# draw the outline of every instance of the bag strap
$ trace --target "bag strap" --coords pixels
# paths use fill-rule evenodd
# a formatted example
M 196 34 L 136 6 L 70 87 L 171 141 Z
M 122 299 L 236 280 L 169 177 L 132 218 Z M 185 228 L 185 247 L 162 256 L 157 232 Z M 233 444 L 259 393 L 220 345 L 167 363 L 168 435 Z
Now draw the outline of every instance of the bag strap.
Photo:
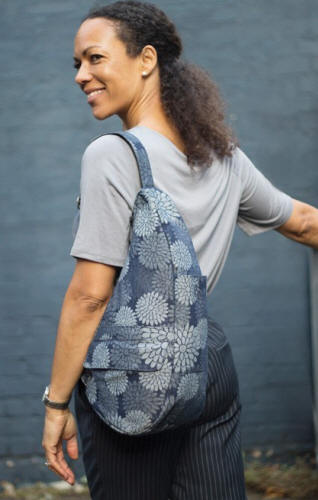
M 129 132 L 125 131 L 121 131 L 119 132 L 113 132 L 109 134 L 113 135 L 117 135 L 121 137 L 128 143 L 132 150 L 136 159 L 139 171 L 141 182 L 142 188 L 147 188 L 154 187 L 154 183 L 149 159 L 148 155 L 142 143 L 136 136 Z

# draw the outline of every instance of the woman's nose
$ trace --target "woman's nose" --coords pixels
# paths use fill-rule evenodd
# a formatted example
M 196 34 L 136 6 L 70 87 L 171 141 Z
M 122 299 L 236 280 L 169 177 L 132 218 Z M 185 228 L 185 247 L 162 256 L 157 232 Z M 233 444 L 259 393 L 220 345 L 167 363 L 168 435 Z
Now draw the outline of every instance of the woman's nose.
M 80 85 L 84 85 L 83 84 L 91 79 L 91 75 L 86 65 L 82 63 L 76 74 L 75 78 L 75 82 Z

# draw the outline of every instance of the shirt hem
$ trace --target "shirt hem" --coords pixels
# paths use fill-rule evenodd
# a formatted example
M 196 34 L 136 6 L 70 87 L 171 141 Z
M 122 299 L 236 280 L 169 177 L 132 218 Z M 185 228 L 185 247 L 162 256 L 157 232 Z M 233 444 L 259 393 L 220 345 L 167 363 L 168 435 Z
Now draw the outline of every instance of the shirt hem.
M 94 261 L 108 265 L 112 265 L 116 266 L 123 267 L 124 264 L 126 259 L 122 260 L 120 260 L 112 258 L 107 258 L 107 257 L 80 251 L 74 251 L 72 250 L 69 255 L 75 258 L 77 258 L 76 257 Z

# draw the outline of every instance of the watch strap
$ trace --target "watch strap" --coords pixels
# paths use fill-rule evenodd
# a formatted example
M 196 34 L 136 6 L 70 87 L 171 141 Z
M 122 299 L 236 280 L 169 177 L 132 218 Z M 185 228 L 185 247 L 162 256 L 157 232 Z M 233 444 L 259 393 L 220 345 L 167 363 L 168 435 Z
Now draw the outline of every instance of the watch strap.
M 69 401 L 62 403 L 50 401 L 46 396 L 43 401 L 46 406 L 57 409 L 67 409 L 69 404 Z
M 48 398 L 49 391 L 49 387 L 51 386 L 47 386 L 45 389 L 42 399 L 42 400 L 46 406 L 57 409 L 67 409 L 70 401 L 71 400 L 71 396 L 68 401 L 64 402 L 57 402 L 53 401 Z

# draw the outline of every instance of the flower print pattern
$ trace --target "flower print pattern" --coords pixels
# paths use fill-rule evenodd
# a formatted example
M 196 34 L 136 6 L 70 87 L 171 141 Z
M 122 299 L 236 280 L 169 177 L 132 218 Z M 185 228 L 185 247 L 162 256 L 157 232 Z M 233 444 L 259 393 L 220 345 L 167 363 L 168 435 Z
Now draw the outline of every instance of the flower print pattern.
M 132 295 L 132 288 L 131 283 L 125 280 L 124 280 L 119 283 L 120 298 L 121 296 L 120 302 L 120 306 L 125 305 L 126 305 L 131 301 Z
M 138 238 L 135 234 L 130 243 L 129 251 L 130 259 L 133 260 L 133 259 L 138 253 L 139 244 L 141 240 L 142 239 Z M 131 269 L 131 264 L 130 267 Z
M 166 341 L 162 344 L 155 344 L 151 345 L 151 349 L 149 348 L 149 344 L 140 342 L 138 345 L 140 354 L 146 365 L 150 366 L 152 368 L 156 369 L 160 369 L 167 355 L 169 345 Z
M 97 388 L 96 383 L 93 377 L 91 377 L 87 379 L 86 386 L 86 395 L 89 402 L 89 403 L 93 405 L 95 403 L 97 396 Z
M 125 418 L 123 419 L 122 424 L 123 428 L 130 434 L 134 434 L 142 432 L 150 426 L 151 422 L 151 417 L 142 411 L 138 410 L 133 410 L 128 412 Z
M 138 300 L 136 304 L 135 310 L 139 321 L 144 324 L 151 325 L 156 325 L 162 323 L 166 319 L 168 312 L 168 303 L 158 292 L 154 291 L 143 294 Z
M 112 394 L 117 396 L 125 392 L 126 388 L 127 388 L 128 380 L 127 374 L 123 371 L 115 370 L 108 370 L 105 374 L 104 378 L 106 382 L 107 386 L 109 390 Z
M 183 304 L 179 302 L 175 302 L 171 308 L 170 307 L 168 317 L 170 322 L 176 322 L 176 324 L 180 327 L 184 325 L 190 321 L 190 306 Z
M 119 328 L 116 324 L 109 322 L 104 323 L 103 329 L 103 333 L 101 337 L 101 339 L 106 340 L 110 340 L 114 339 L 119 340 L 121 335 L 125 335 L 129 333 L 132 327 L 120 326 Z
M 137 370 L 141 363 L 141 360 L 137 345 L 131 344 L 127 342 L 122 342 L 113 342 L 110 353 L 111 360 L 112 366 L 120 370 Z
M 153 289 L 157 290 L 159 294 L 161 294 L 164 298 L 168 300 L 172 299 L 174 294 L 173 281 L 173 272 L 171 266 L 168 265 L 158 270 L 154 271 L 152 278 L 151 284 Z
M 191 268 L 192 264 L 192 258 L 190 253 L 187 247 L 182 241 L 178 240 L 171 245 L 171 254 L 172 260 L 174 264 L 178 269 L 183 270 L 188 270 Z
M 133 310 L 133 309 L 128 306 L 122 306 L 116 314 L 115 318 L 115 322 L 117 325 L 128 326 L 132 326 L 136 324 L 137 322 L 135 314 Z
M 93 352 L 91 365 L 96 368 L 108 368 L 108 367 L 110 363 L 110 355 L 108 347 L 106 346 L 104 342 L 99 342 L 95 347 Z
M 140 381 L 143 386 L 152 391 L 164 390 L 168 388 L 170 381 L 171 377 L 172 369 L 171 363 L 166 360 L 162 367 L 159 371 L 149 372 L 142 372 L 139 376 Z
M 161 418 L 167 413 L 168 413 L 175 403 L 176 399 L 176 396 L 173 394 L 168 394 L 165 401 L 161 408 L 160 414 L 160 418 Z
M 101 403 L 104 409 L 108 414 L 115 413 L 118 411 L 118 400 L 116 396 L 110 392 L 108 388 L 102 383 L 98 386 L 97 397 L 98 399 Z
M 194 304 L 194 313 L 195 317 L 200 318 L 204 318 L 207 316 L 206 305 L 205 300 L 204 302 L 202 295 L 202 293 L 201 290 L 197 299 Z
M 197 295 L 198 291 L 199 279 L 196 277 L 189 275 L 181 275 L 176 278 L 175 284 L 175 288 L 176 296 L 177 300 L 183 304 L 191 305 L 195 302 Z
M 170 259 L 169 247 L 164 232 L 155 232 L 149 236 L 141 241 L 139 245 L 138 254 L 140 262 L 147 268 L 152 269 L 160 269 L 168 264 Z
M 182 377 L 178 388 L 177 394 L 178 398 L 181 398 L 185 400 L 189 400 L 193 398 L 197 393 L 199 388 L 199 378 L 197 374 L 195 373 L 189 373 L 191 374 L 187 374 Z
M 182 217 L 178 217 L 180 218 L 174 220 L 172 225 L 171 226 L 173 229 L 178 228 L 178 235 L 183 234 L 188 231 L 187 227 Z M 182 231 L 179 230 L 181 229 Z
M 199 353 L 196 341 L 193 335 L 194 325 L 187 324 L 182 328 L 176 328 L 176 341 L 174 345 L 174 351 L 175 357 L 174 359 L 176 372 L 185 372 L 193 368 L 198 358 Z
M 198 323 L 196 327 L 194 329 L 194 339 L 195 345 L 199 348 L 197 349 L 202 349 L 205 347 L 207 340 L 208 326 L 207 319 L 205 318 L 201 318 Z
M 145 201 L 139 198 L 136 204 L 136 209 L 133 224 L 133 229 L 135 233 L 139 236 L 143 237 L 149 235 L 155 230 L 159 223 L 159 219 L 157 213 L 148 206 Z
M 174 237 L 174 240 L 183 240 L 185 244 L 186 243 L 185 236 L 186 226 L 183 220 L 180 218 L 181 219 L 176 219 L 172 225 L 171 223 L 171 227 L 172 231 L 171 232 Z
M 172 355 L 173 353 L 174 330 L 165 325 L 159 328 L 151 327 L 143 328 L 142 333 L 144 341 L 139 343 L 138 346 L 141 356 L 145 363 L 152 368 L 160 369 L 167 357 Z
M 154 342 L 157 343 L 162 343 L 166 342 L 167 344 L 174 342 L 175 337 L 174 332 L 174 325 L 171 326 L 167 325 L 163 325 L 159 327 L 144 327 L 141 329 L 142 333 L 142 339 L 149 344 Z
M 141 410 L 146 414 L 151 415 L 157 412 L 160 408 L 163 402 L 162 394 L 150 391 L 143 386 L 137 382 L 132 382 L 126 391 L 123 395 L 123 407 L 126 413 L 133 410 Z
M 129 255 L 128 255 L 125 262 L 123 267 L 122 268 L 118 278 L 118 281 L 121 281 L 126 275 L 129 269 L 130 265 L 130 260 Z
M 99 327 L 98 327 L 100 331 L 100 340 L 109 340 L 111 337 L 108 326 L 108 321 L 105 320 L 105 317 L 103 317 L 100 322 Z M 109 317 L 110 316 L 106 317 L 109 318 Z
M 159 327 L 158 330 L 156 338 L 158 342 L 163 344 L 166 342 L 168 343 L 167 352 L 168 355 L 172 355 L 173 349 L 173 344 L 175 340 L 175 330 L 174 325 L 164 325 Z M 142 330 L 145 331 L 145 329 Z
M 112 295 L 106 307 L 106 312 L 107 316 L 110 312 L 115 312 L 119 309 L 122 304 L 121 303 L 121 298 L 119 286 L 119 282 L 118 285 L 116 285 Z
M 156 190 L 153 194 L 153 198 L 155 210 L 157 211 L 162 222 L 165 223 L 172 221 L 180 217 L 176 206 L 170 197 L 166 193 Z
M 111 334 L 111 338 L 116 342 L 126 342 L 130 345 L 135 343 L 137 340 L 142 338 L 142 334 L 141 332 L 142 328 L 136 325 L 132 326 L 118 326 L 115 324 L 110 324 L 107 329 Z
M 122 416 L 115 412 L 108 414 L 109 421 L 114 428 L 120 432 L 122 432 L 123 427 L 125 427 L 124 420 L 124 419 Z
M 109 329 L 108 329 L 104 330 L 104 331 L 100 338 L 102 340 L 110 340 L 111 338 L 111 333 Z

